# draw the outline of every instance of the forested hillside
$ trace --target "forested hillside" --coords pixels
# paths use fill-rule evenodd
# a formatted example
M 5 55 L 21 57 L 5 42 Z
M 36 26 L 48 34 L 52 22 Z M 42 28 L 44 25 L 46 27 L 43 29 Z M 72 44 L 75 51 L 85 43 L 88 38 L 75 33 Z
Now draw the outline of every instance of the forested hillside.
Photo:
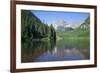
M 46 38 L 49 39 L 56 39 L 56 34 L 55 30 L 52 25 L 50 26 L 49 26 L 41 21 L 38 17 L 37 17 L 29 10 L 21 10 L 21 41 L 24 42 L 28 40 L 38 40 Z

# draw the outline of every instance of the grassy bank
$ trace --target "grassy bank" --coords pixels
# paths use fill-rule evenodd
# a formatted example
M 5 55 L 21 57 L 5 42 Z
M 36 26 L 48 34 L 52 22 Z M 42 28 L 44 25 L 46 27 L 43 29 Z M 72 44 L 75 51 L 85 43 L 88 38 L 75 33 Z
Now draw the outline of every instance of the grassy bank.
M 64 38 L 72 38 L 70 39 L 75 38 L 81 38 L 79 39 L 85 38 L 89 38 L 90 36 L 89 30 L 77 30 L 79 29 L 72 31 L 59 32 L 55 33 L 57 34 L 57 36 Z

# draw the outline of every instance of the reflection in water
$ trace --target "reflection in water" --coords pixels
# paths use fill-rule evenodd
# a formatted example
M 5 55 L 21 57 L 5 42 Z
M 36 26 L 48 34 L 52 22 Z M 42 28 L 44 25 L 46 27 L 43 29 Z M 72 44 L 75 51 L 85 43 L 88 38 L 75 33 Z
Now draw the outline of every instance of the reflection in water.
M 22 63 L 27 62 L 39 62 L 54 61 L 63 61 L 67 60 L 65 61 L 70 60 L 82 60 L 89 59 L 90 57 L 89 46 L 90 48 L 89 43 L 89 39 L 84 39 L 86 40 L 82 39 L 77 39 L 77 43 L 75 38 L 75 40 L 71 39 L 73 40 L 69 39 L 65 39 L 67 40 L 52 41 L 38 41 L 28 42 L 28 44 L 25 43 L 23 44 L 22 45 L 21 55 L 22 53 L 21 58 Z

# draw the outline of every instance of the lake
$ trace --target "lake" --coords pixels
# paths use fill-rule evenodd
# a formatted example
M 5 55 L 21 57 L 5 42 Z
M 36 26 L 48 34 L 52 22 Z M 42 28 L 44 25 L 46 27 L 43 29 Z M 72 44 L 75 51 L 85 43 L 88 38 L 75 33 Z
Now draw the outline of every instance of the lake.
M 74 39 L 63 39 L 55 41 L 51 40 L 50 42 L 50 40 L 40 41 L 34 41 L 30 42 L 30 41 L 26 43 L 21 44 L 21 61 L 22 63 L 35 62 L 42 62 L 57 61 L 64 61 L 79 60 L 85 60 L 90 59 L 90 39 L 85 38 L 81 39 L 78 38 Z

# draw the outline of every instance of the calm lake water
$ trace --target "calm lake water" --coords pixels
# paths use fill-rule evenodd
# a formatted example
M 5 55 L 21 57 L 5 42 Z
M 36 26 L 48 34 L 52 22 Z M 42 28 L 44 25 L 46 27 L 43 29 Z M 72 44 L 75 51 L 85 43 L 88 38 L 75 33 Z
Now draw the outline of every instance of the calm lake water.
M 60 40 L 54 41 L 47 40 L 49 41 L 36 41 L 25 43 L 20 46 L 22 46 L 21 49 L 22 47 L 21 52 L 21 61 L 22 63 L 35 62 L 39 62 L 54 61 L 62 61 L 77 60 L 83 60 L 90 59 L 90 40 L 88 39 L 64 39 Z

